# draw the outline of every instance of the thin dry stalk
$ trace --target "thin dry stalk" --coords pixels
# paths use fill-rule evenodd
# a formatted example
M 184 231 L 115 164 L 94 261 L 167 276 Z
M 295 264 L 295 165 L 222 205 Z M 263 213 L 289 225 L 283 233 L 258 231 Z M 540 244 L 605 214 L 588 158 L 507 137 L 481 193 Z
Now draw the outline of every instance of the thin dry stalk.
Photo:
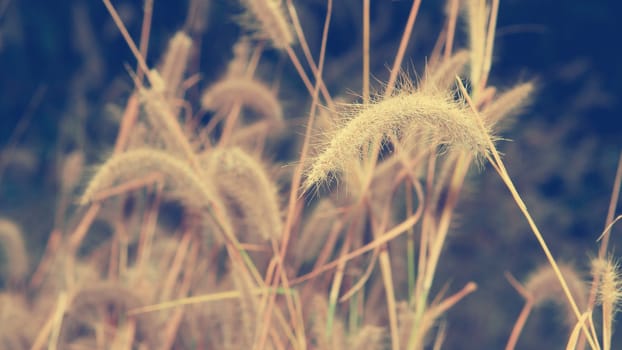
M 447 36 L 444 53 L 444 59 L 447 60 L 451 56 L 453 48 L 453 44 L 455 35 L 456 24 L 459 11 L 459 4 L 460 0 L 449 0 L 445 8 L 447 14 L 448 11 L 447 30 Z
M 370 76 L 370 0 L 364 0 L 363 3 L 363 67 L 362 75 L 363 79 L 362 93 L 363 91 L 363 104 L 369 103 L 370 93 L 370 88 L 369 84 Z
M 530 313 L 534 305 L 532 298 L 529 292 L 510 274 L 506 272 L 506 277 L 510 283 L 525 300 L 525 303 L 512 329 L 510 336 L 506 345 L 505 350 L 514 350 L 517 343 L 520 335 Z
M 143 11 L 144 13 L 141 28 L 139 47 L 140 57 L 147 57 L 148 50 L 149 44 L 149 38 L 151 30 L 152 21 L 153 13 L 153 4 L 154 0 L 146 0 L 143 7 Z M 140 64 L 137 64 L 136 70 L 139 81 L 142 81 L 143 77 L 146 72 L 142 69 Z
M 507 350 L 514 350 L 518 341 L 520 335 L 530 313 L 533 307 L 533 303 L 531 300 L 527 299 L 514 325 L 511 333 L 505 348 Z
M 484 58 L 486 47 L 486 28 L 487 24 L 486 20 L 488 16 L 487 0 L 467 0 L 465 4 L 465 11 L 464 15 L 468 28 L 469 47 L 471 55 L 471 66 L 470 79 L 473 83 L 475 87 L 480 88 L 480 83 L 482 80 L 482 74 L 484 62 Z
M 310 139 L 317 107 L 320 89 L 323 84 L 322 76 L 328 35 L 328 31 L 330 26 L 330 19 L 332 15 L 332 0 L 328 0 L 327 8 L 322 37 L 318 68 L 316 75 L 316 83 L 314 88 L 309 90 L 312 95 L 312 100 L 307 127 L 302 147 L 299 165 L 296 168 L 292 180 L 288 205 L 288 210 L 282 237 L 281 249 L 279 252 L 279 263 L 276 267 L 276 277 L 274 281 L 273 287 L 278 287 L 283 260 L 284 262 L 292 227 L 294 227 L 295 211 L 299 197 L 298 193 L 302 177 L 304 161 L 308 151 Z M 269 321 L 260 331 L 259 346 L 264 346 L 269 325 L 270 317 L 276 296 L 274 294 L 270 299 L 264 314 L 264 319 Z M 298 61 L 291 47 L 287 47 L 287 52 L 294 63 Z M 297 64 L 297 69 L 304 74 L 304 70 L 300 69 Z
M 159 299 L 163 301 L 169 300 L 169 299 L 173 292 L 173 288 L 177 280 L 183 265 L 185 259 L 188 252 L 192 236 L 190 232 L 185 232 L 180 241 L 174 258 L 171 264 L 171 267 L 167 275 L 161 288 L 160 298 Z
M 545 254 L 549 263 L 553 269 L 560 283 L 566 297 L 570 304 L 575 317 L 579 320 L 582 315 L 579 310 L 566 281 L 561 272 L 558 265 L 540 231 L 536 225 L 525 204 L 518 192 L 511 179 L 492 140 L 488 139 L 489 144 L 492 156 L 488 156 L 489 161 L 494 167 L 497 172 L 510 192 L 514 200 L 526 219 L 534 235 Z M 458 84 L 472 110 L 477 114 L 474 104 L 470 99 L 462 82 L 458 79 Z M 583 324 L 582 329 L 590 345 L 594 350 L 596 347 L 596 341 L 589 332 L 589 331 Z M 485 129 L 481 119 L 477 118 L 481 128 Z
M 470 161 L 470 155 L 464 154 L 459 155 L 449 187 L 449 193 L 442 211 L 441 216 L 437 224 L 428 226 L 430 229 L 435 228 L 434 232 L 430 231 L 426 235 L 429 240 L 426 251 L 428 255 L 426 261 L 420 289 L 416 295 L 414 301 L 416 306 L 412 329 L 412 333 L 409 340 L 407 349 L 415 349 L 424 338 L 426 328 L 424 322 L 425 310 L 430 289 L 432 285 L 442 249 L 449 230 L 452 215 L 457 203 Z
M 326 333 L 330 336 L 333 330 L 333 326 L 336 322 L 335 319 L 336 307 L 345 272 L 345 268 L 347 261 L 342 261 L 336 268 L 328 298 L 328 303 L 329 309 L 327 317 L 326 329 Z M 358 225 L 363 225 L 359 222 L 364 216 L 354 216 L 352 224 L 351 222 L 346 234 L 345 239 L 340 251 L 339 256 L 342 257 L 346 255 L 350 249 L 352 244 L 352 239 L 355 234 Z
M 286 0 L 288 10 L 299 42 L 307 62 L 311 68 L 313 75 L 316 77 L 320 76 L 318 66 L 314 60 L 307 42 L 299 20 L 297 14 L 295 7 L 292 2 L 292 0 Z M 326 100 L 327 106 L 332 110 L 334 106 L 334 103 L 330 94 L 328 91 L 326 86 L 323 81 L 319 81 L 322 97 Z M 292 50 L 288 48 L 288 53 L 299 74 L 304 74 L 300 77 L 304 81 L 309 81 L 297 58 Z M 310 83 L 306 84 L 310 94 L 313 90 Z M 327 7 L 332 7 L 332 2 L 328 1 Z M 323 59 L 321 54 L 319 60 Z
M 421 4 L 421 0 L 414 0 L 407 20 L 395 58 L 385 92 L 384 96 L 386 98 L 393 95 L 393 90 L 397 81 L 398 75 L 401 70 L 401 66 L 413 29 L 416 18 Z
M 477 284 L 473 282 L 468 282 L 460 291 L 449 297 L 448 297 L 438 304 L 430 308 L 425 316 L 427 320 L 427 323 L 431 324 L 439 317 L 448 311 L 452 307 L 465 297 L 470 294 L 477 290 Z
M 551 266 L 547 265 L 543 265 L 530 275 L 525 284 L 525 289 L 529 294 L 535 306 L 540 305 L 544 302 L 549 300 L 558 302 L 563 299 L 564 292 L 557 280 L 557 276 Z M 586 286 L 576 271 L 570 265 L 560 264 L 559 269 L 567 282 L 570 291 L 580 310 L 584 309 L 587 303 L 587 291 Z M 574 324 L 574 316 L 571 308 L 566 307 L 566 320 L 570 321 L 570 325 Z
M 328 271 L 340 265 L 341 263 L 346 262 L 360 256 L 360 255 L 378 248 L 387 243 L 395 239 L 406 232 L 420 220 L 421 216 L 421 212 L 417 212 L 406 219 L 395 227 L 379 236 L 371 242 L 355 250 L 336 259 L 331 262 L 318 267 L 308 274 L 304 275 L 292 280 L 290 284 L 295 285 L 314 278 L 321 273 Z
M 42 283 L 46 275 L 49 271 L 52 264 L 54 258 L 61 244 L 62 236 L 62 232 L 58 229 L 54 229 L 50 234 L 42 257 L 30 280 L 29 284 L 29 288 L 37 289 Z
M 320 251 L 326 246 L 328 237 L 337 219 L 336 209 L 333 203 L 330 199 L 322 199 L 315 207 L 309 217 L 304 221 L 302 231 L 295 244 L 291 256 L 295 257 L 295 263 L 294 267 L 296 270 L 305 262 L 310 261 L 314 258 L 319 256 Z
M 379 257 L 379 262 L 382 274 L 384 288 L 389 319 L 389 326 L 391 337 L 392 349 L 396 350 L 400 350 L 400 343 L 398 327 L 398 320 L 396 312 L 396 303 L 393 279 L 389 253 L 386 244 L 380 248 Z M 373 225 L 373 219 L 372 222 L 372 233 L 376 239 L 380 233 L 383 232 L 388 223 L 390 212 L 390 206 L 386 205 L 381 221 L 380 226 Z M 390 193 L 394 193 L 395 188 L 394 187 Z
M 211 2 L 210 0 L 192 0 L 189 2 L 187 15 L 184 27 L 187 30 L 192 34 L 198 36 L 204 33 L 207 28 Z
M 622 180 L 622 154 L 621 152 L 619 159 L 610 200 L 605 224 L 605 228 L 600 245 L 598 255 L 598 259 L 602 260 L 607 258 L 606 257 L 610 235 L 610 227 L 614 221 L 614 217 L 619 197 Z M 596 300 L 597 292 L 600 279 L 599 275 L 595 274 L 593 277 L 588 303 L 588 309 L 592 309 Z M 580 345 L 584 344 L 584 339 L 580 339 Z
M 358 292 L 362 289 L 370 277 L 372 273 L 376 263 L 380 250 L 377 249 L 372 251 L 372 256 L 366 270 L 360 278 L 349 290 L 340 297 L 339 302 L 343 302 L 347 301 Z
M 67 294 L 64 292 L 58 296 L 56 307 L 54 314 L 51 328 L 51 332 L 48 344 L 48 349 L 52 350 L 56 350 L 59 344 L 59 337 L 63 321 L 63 316 L 66 311 L 68 298 Z
M 602 341 L 604 350 L 611 350 L 611 340 L 613 328 L 612 326 L 619 302 L 622 295 L 622 282 L 620 279 L 619 265 L 611 260 L 595 259 L 592 263 L 592 267 L 593 275 L 600 277 L 598 293 L 598 298 L 602 307 Z
M 585 323 L 589 321 L 590 325 L 594 326 L 593 325 L 592 318 L 592 311 L 587 311 L 580 316 L 570 335 L 566 348 L 566 350 L 573 350 L 577 349 L 577 345 L 579 336 L 581 334 L 581 330 L 587 327 Z M 591 348 L 594 349 L 600 349 L 598 348 Z

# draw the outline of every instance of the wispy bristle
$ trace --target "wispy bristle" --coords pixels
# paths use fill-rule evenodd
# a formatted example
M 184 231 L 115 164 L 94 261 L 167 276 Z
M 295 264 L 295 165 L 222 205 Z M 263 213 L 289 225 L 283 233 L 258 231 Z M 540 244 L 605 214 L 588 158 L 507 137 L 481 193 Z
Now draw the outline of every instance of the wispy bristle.
M 400 137 L 408 142 L 422 143 L 432 149 L 441 146 L 447 149 L 460 149 L 468 152 L 477 157 L 488 154 L 487 140 L 490 136 L 479 127 L 475 116 L 463 101 L 457 100 L 447 92 L 423 89 L 414 91 L 403 91 L 396 95 L 372 104 L 356 106 L 358 113 L 333 135 L 329 144 L 314 160 L 306 175 L 306 180 L 303 187 L 307 190 L 314 185 L 327 180 L 331 173 L 347 171 L 345 165 L 354 160 L 363 159 L 363 148 L 376 140 L 382 140 L 389 135 Z

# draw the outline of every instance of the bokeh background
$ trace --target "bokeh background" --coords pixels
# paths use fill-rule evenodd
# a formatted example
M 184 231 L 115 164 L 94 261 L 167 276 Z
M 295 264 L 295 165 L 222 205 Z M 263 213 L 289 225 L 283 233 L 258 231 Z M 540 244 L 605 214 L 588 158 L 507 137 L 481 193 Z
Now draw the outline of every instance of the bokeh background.
M 556 257 L 577 267 L 589 279 L 589 259 L 597 252 L 596 238 L 602 231 L 622 143 L 622 74 L 619 15 L 622 6 L 616 1 L 501 0 L 491 84 L 507 88 L 516 82 L 537 79 L 538 90 L 529 108 L 512 123 L 499 146 L 509 170 Z M 0 215 L 17 221 L 27 233 L 29 250 L 34 260 L 40 255 L 51 229 L 57 224 L 59 158 L 77 148 L 85 149 L 88 165 L 100 162 L 111 149 L 116 131 L 114 116 L 131 91 L 131 81 L 124 65 L 136 65 L 101 1 L 0 0 Z M 436 279 L 439 288 L 445 283 L 457 287 L 474 280 L 480 288 L 447 314 L 448 330 L 447 349 L 502 349 L 523 301 L 506 280 L 505 271 L 521 279 L 546 261 L 522 216 L 494 171 L 487 166 L 472 171 Z M 336 96 L 360 92 L 361 1 L 336 0 L 329 40 L 325 81 Z M 196 90 L 221 76 L 236 38 L 242 33 L 235 21 L 241 10 L 236 1 L 213 0 L 206 15 L 206 32 L 198 36 L 201 46 L 192 69 L 203 77 Z M 378 81 L 386 80 L 411 3 L 405 0 L 373 0 L 372 5 L 372 70 Z M 553 305 L 534 310 L 518 345 L 523 349 L 564 349 L 567 331 L 560 313 Z M 442 25 L 442 1 L 423 1 L 407 57 L 408 70 L 421 72 Z M 173 33 L 185 25 L 187 2 L 155 1 L 148 62 L 153 65 Z M 308 100 L 296 75 L 285 59 L 275 52 L 266 52 L 266 68 L 258 73 L 271 78 L 268 67 L 279 66 L 284 87 L 280 95 L 291 117 L 302 117 Z M 325 9 L 324 0 L 296 0 L 296 5 L 311 47 L 317 53 Z M 134 38 L 140 31 L 142 1 L 114 1 Z M 613 229 L 611 249 L 615 255 L 621 251 L 620 228 Z M 459 34 L 457 46 L 465 46 L 465 34 Z M 275 149 L 276 159 L 292 156 Z M 619 331 L 613 344 L 622 345 Z

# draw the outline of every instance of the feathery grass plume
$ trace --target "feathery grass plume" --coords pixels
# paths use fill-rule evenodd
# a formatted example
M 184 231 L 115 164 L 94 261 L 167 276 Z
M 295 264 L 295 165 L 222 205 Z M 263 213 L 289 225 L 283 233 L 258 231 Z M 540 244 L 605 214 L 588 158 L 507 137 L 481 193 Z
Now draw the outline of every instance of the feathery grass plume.
M 152 129 L 163 141 L 167 150 L 173 152 L 179 153 L 183 155 L 189 160 L 193 157 L 193 150 L 177 119 L 177 114 L 163 93 L 166 85 L 157 71 L 151 71 L 150 76 L 154 86 L 148 89 L 144 88 L 140 89 L 141 102 L 145 110 L 146 118 Z
M 225 79 L 210 86 L 204 93 L 201 100 L 202 107 L 207 110 L 216 111 L 223 113 L 227 113 L 235 103 L 239 103 L 271 121 L 274 127 L 283 125 L 283 115 L 282 108 L 275 94 L 265 85 L 255 80 L 244 78 L 238 78 L 234 77 Z
M 409 81 L 404 81 L 396 95 L 384 99 L 380 99 L 369 105 L 357 105 L 353 107 L 354 113 L 341 129 L 337 130 L 332 136 L 328 145 L 313 161 L 306 173 L 306 179 L 302 187 L 306 190 L 329 179 L 334 173 L 347 171 L 346 165 L 349 161 L 364 159 L 363 150 L 374 141 L 393 135 L 405 139 L 407 144 L 413 142 L 422 143 L 430 150 L 442 146 L 448 149 L 460 149 L 471 153 L 477 158 L 488 153 L 487 139 L 489 136 L 479 127 L 475 116 L 462 100 L 456 100 L 450 92 L 425 88 L 416 90 Z
M 165 92 L 168 97 L 176 97 L 185 73 L 192 46 L 192 40 L 184 31 L 178 31 L 169 42 L 167 50 L 165 53 L 160 71 L 160 74 L 165 85 Z
M 498 96 L 488 105 L 484 108 L 481 114 L 485 124 L 492 128 L 498 130 L 501 128 L 497 125 L 502 121 L 505 121 L 506 119 L 518 114 L 529 104 L 531 95 L 533 94 L 535 87 L 533 82 L 527 82 L 516 85 L 510 89 L 502 93 Z
M 145 302 L 132 290 L 113 282 L 100 282 L 81 288 L 75 295 L 65 315 L 59 337 L 60 348 L 69 343 L 83 334 L 85 326 L 92 326 L 97 323 L 106 322 L 111 315 L 116 315 L 120 320 L 126 318 L 125 314 L 128 310 L 144 306 Z M 135 341 L 145 344 L 150 348 L 156 348 L 159 343 L 159 337 L 155 323 L 151 314 L 147 313 L 136 316 L 136 336 Z M 103 310 L 110 315 L 102 314 Z
M 603 328 L 603 348 L 607 350 L 611 348 L 611 339 L 614 319 L 615 314 L 618 310 L 618 304 L 622 297 L 622 282 L 620 278 L 619 265 L 611 260 L 599 259 L 592 260 L 592 273 L 596 276 L 600 276 L 600 282 L 598 292 L 598 297 L 602 306 Z
M 530 295 L 535 306 L 540 305 L 547 301 L 552 301 L 561 304 L 565 309 L 566 314 L 565 319 L 571 328 L 575 325 L 576 321 L 575 315 L 567 300 L 557 277 L 553 269 L 549 264 L 545 264 L 536 269 L 527 279 L 524 285 L 526 290 Z M 559 264 L 559 269 L 566 280 L 571 293 L 577 304 L 579 310 L 583 310 L 587 304 L 588 289 L 586 284 L 573 267 L 567 264 Z
M 278 49 L 284 49 L 293 44 L 295 40 L 290 24 L 281 6 L 281 0 L 239 0 L 248 11 L 243 21 L 246 27 L 255 31 L 257 36 L 262 39 L 269 40 L 272 46 Z
M 21 229 L 13 221 L 4 218 L 0 218 L 0 249 L 4 258 L 1 267 L 0 272 L 11 282 L 19 282 L 23 280 L 28 272 L 29 261 Z
M 117 181 L 134 178 L 138 178 L 152 172 L 159 172 L 165 175 L 167 181 L 175 192 L 179 194 L 178 198 L 185 204 L 192 208 L 205 208 L 213 205 L 221 213 L 224 208 L 216 191 L 209 180 L 193 171 L 187 163 L 164 151 L 145 148 L 128 151 L 120 154 L 114 155 L 102 164 L 87 186 L 80 200 L 80 204 L 86 204 L 96 199 L 97 193 L 111 186 Z M 221 222 L 226 232 L 230 232 L 229 222 Z
M 203 160 L 207 175 L 209 176 L 223 199 L 228 205 L 229 211 L 233 213 L 237 209 L 242 216 L 245 231 L 252 237 L 256 234 L 263 239 L 267 240 L 274 239 L 279 239 L 282 232 L 282 224 L 277 186 L 271 180 L 265 169 L 259 161 L 238 147 L 221 149 L 217 148 L 206 153 Z
M 164 151 L 154 149 L 144 148 L 127 151 L 120 154 L 114 155 L 101 165 L 87 186 L 79 202 L 83 205 L 95 200 L 98 192 L 110 187 L 118 181 L 141 177 L 152 172 L 159 172 L 165 175 L 167 180 L 175 187 L 184 187 L 196 195 L 200 202 L 205 204 L 213 202 L 218 198 L 208 182 L 202 180 L 190 167 L 187 163 Z

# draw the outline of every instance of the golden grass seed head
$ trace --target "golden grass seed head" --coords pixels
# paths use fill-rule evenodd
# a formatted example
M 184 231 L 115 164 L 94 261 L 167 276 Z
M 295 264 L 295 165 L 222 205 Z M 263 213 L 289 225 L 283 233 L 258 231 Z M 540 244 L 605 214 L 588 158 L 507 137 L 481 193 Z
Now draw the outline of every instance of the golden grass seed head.
M 412 83 L 402 83 L 402 89 L 393 96 L 379 100 L 367 105 L 356 105 L 351 109 L 354 111 L 343 127 L 339 128 L 331 137 L 328 144 L 319 155 L 315 157 L 306 172 L 306 179 L 303 185 L 305 191 L 315 185 L 323 183 L 336 173 L 347 171 L 346 164 L 353 160 L 361 160 L 366 156 L 362 153 L 366 146 L 378 140 L 385 140 L 389 134 L 412 143 L 423 143 L 430 149 L 441 147 L 448 149 L 459 149 L 470 153 L 476 158 L 484 156 L 488 153 L 488 138 L 492 138 L 489 132 L 480 127 L 475 115 L 462 100 L 455 98 L 451 93 L 429 89 L 415 89 L 408 85 Z
M 283 114 L 281 105 L 274 93 L 270 89 L 269 87 L 255 80 L 245 78 L 231 77 L 211 85 L 204 93 L 201 100 L 202 108 L 206 110 L 217 111 L 224 113 L 228 113 L 235 103 L 239 103 L 271 121 L 273 125 L 280 126 L 283 122 Z
M 176 96 L 179 88 L 183 80 L 193 43 L 191 38 L 183 31 L 179 31 L 170 39 L 167 50 L 164 55 L 162 64 L 160 70 L 160 75 L 164 83 L 166 92 L 168 96 L 172 97 Z
M 616 308 L 622 296 L 622 283 L 619 264 L 611 259 L 594 259 L 592 262 L 592 273 L 596 276 L 600 276 L 600 281 L 598 291 L 598 300 L 604 305 L 608 305 L 614 309 Z
M 242 4 L 247 10 L 243 23 L 249 29 L 254 30 L 257 36 L 262 39 L 269 40 L 272 46 L 278 49 L 284 49 L 292 45 L 295 41 L 291 26 L 279 0 L 240 0 Z
M 261 162 L 240 148 L 235 147 L 223 149 L 219 148 L 211 150 L 204 155 L 203 164 L 208 175 L 212 180 L 220 195 L 227 206 L 230 213 L 239 212 L 247 232 L 254 232 L 264 240 L 279 239 L 282 232 L 282 221 L 277 187 Z

